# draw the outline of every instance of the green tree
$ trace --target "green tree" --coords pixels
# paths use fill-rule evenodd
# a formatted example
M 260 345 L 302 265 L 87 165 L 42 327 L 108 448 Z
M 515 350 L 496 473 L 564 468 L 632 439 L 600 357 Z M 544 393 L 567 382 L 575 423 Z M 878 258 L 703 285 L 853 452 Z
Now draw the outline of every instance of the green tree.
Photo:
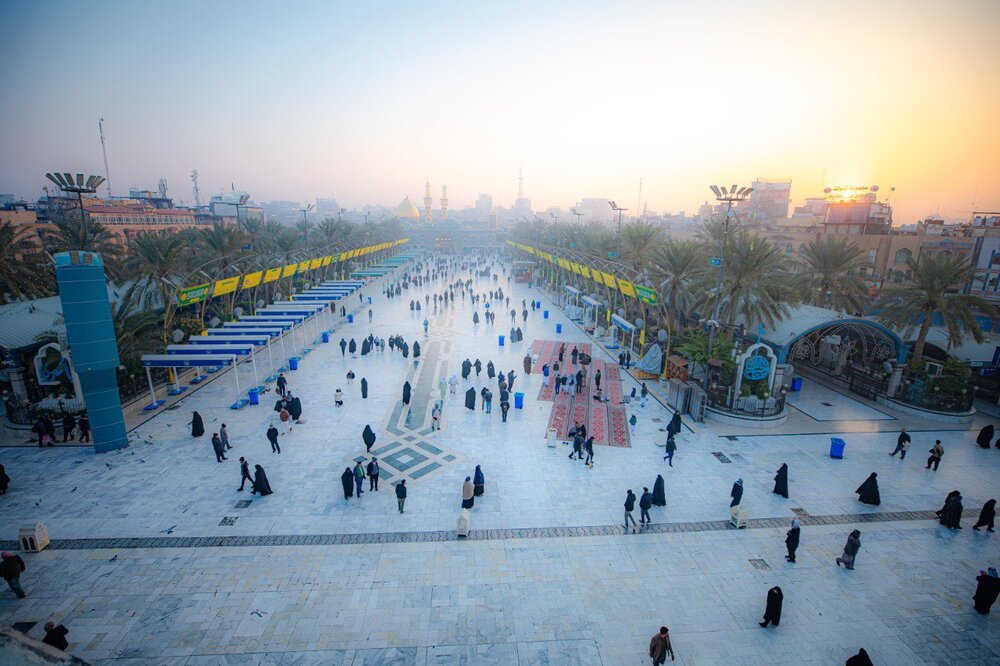
M 89 220 L 84 225 L 79 210 L 65 212 L 57 211 L 51 217 L 56 230 L 45 235 L 45 248 L 52 254 L 70 251 L 82 251 L 100 254 L 108 276 L 113 279 L 121 278 L 123 270 L 123 248 L 118 237 L 103 224 Z
M 738 318 L 748 327 L 762 324 L 769 328 L 789 315 L 791 305 L 799 301 L 787 272 L 785 260 L 776 246 L 765 239 L 750 235 L 743 231 L 731 229 L 723 264 L 723 278 L 720 296 L 721 300 L 720 322 L 732 326 Z M 717 275 L 716 271 L 706 271 L 698 282 L 696 293 L 700 294 L 699 305 L 704 316 L 714 312 Z
M 54 291 L 54 276 L 49 262 L 40 251 L 34 233 L 29 227 L 4 221 L 0 226 L 0 298 L 4 302 L 26 298 L 36 298 L 51 295 Z
M 694 288 L 706 271 L 707 262 L 704 251 L 697 243 L 686 240 L 676 240 L 670 239 L 654 252 L 650 260 L 650 271 L 653 282 L 671 320 L 684 319 L 690 311 L 693 302 Z
M 143 307 L 148 308 L 161 306 L 165 309 L 162 324 L 162 343 L 166 344 L 173 321 L 175 309 L 174 297 L 178 286 L 189 286 L 179 284 L 179 280 L 187 273 L 188 260 L 184 238 L 178 234 L 162 231 L 155 233 L 147 233 L 132 239 L 129 252 L 129 272 L 137 282 L 137 292 Z
M 620 260 L 632 266 L 636 272 L 641 273 L 645 271 L 649 264 L 649 259 L 659 246 L 663 232 L 662 228 L 644 220 L 638 219 L 623 225 L 621 232 L 621 255 Z
M 859 273 L 862 261 L 862 250 L 854 243 L 843 237 L 831 236 L 823 236 L 807 244 L 802 256 L 804 271 L 797 278 L 800 295 L 805 302 L 818 306 L 851 313 L 863 310 L 868 300 L 868 289 Z
M 923 255 L 919 262 L 909 259 L 906 266 L 913 274 L 912 281 L 904 285 L 887 288 L 882 295 L 882 308 L 877 317 L 880 322 L 909 336 L 918 329 L 911 357 L 916 362 L 921 362 L 928 332 L 936 318 L 940 319 L 941 325 L 947 333 L 949 346 L 960 346 L 969 334 L 977 342 L 982 342 L 984 337 L 976 320 L 977 313 L 996 318 L 996 309 L 984 298 L 958 293 L 973 277 L 973 268 L 964 256 Z

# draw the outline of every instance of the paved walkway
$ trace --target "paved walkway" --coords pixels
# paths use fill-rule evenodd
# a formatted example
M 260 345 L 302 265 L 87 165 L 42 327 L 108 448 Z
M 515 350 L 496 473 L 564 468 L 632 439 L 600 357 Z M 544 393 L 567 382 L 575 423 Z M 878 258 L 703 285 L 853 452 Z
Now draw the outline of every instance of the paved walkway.
M 905 462 L 889 457 L 897 431 L 850 433 L 845 460 L 828 458 L 829 435 L 766 433 L 721 437 L 709 425 L 683 431 L 673 469 L 664 464 L 660 447 L 669 413 L 657 402 L 626 408 L 640 420 L 630 448 L 598 447 L 594 469 L 567 459 L 568 447 L 549 449 L 543 439 L 552 403 L 537 400 L 542 377 L 522 374 L 521 359 L 536 338 L 586 342 L 588 338 L 537 292 L 511 284 L 512 304 L 541 297 L 551 319 L 529 312 L 522 343 L 496 344 L 506 326 L 473 325 L 468 299 L 437 315 L 407 309 L 414 292 L 388 302 L 372 288 L 375 319 L 341 327 L 333 338 L 400 334 L 423 347 L 418 363 L 391 352 L 351 360 L 334 344 L 319 346 L 288 379 L 303 402 L 306 422 L 281 438 L 282 454 L 272 454 L 263 434 L 273 415 L 268 404 L 231 413 L 232 383 L 215 381 L 133 432 L 131 449 L 98 456 L 84 449 L 0 448 L 0 460 L 14 479 L 10 494 L 0 499 L 0 540 L 11 541 L 22 523 L 43 520 L 56 542 L 50 550 L 26 557 L 28 600 L 0 594 L 0 622 L 36 622 L 32 635 L 50 618 L 68 625 L 73 654 L 106 663 L 639 664 L 653 630 L 670 625 L 680 663 L 840 663 L 864 644 L 877 663 L 996 663 L 1000 656 L 996 617 L 981 617 L 970 608 L 975 574 L 1000 560 L 995 535 L 968 530 L 986 499 L 999 495 L 1000 451 L 976 449 L 973 432 L 920 431 Z M 444 400 L 444 430 L 429 433 L 429 411 L 440 377 L 456 373 L 465 357 L 515 372 L 527 403 L 502 424 L 499 412 L 466 411 L 463 392 L 489 380 L 474 375 Z M 410 478 L 406 514 L 399 515 L 391 487 L 345 502 L 338 479 L 346 464 L 365 455 L 360 433 L 367 423 L 375 429 L 387 472 Z M 623 491 L 651 486 L 658 473 L 666 479 L 667 507 L 652 509 L 653 527 L 641 534 L 621 533 Z M 486 495 L 476 500 L 470 541 L 453 540 L 463 481 L 480 463 L 486 475 Z M 276 494 L 263 498 L 237 492 L 239 455 L 265 467 Z M 929 519 L 948 491 L 964 492 L 967 529 L 952 533 Z M 757 628 L 767 588 L 776 583 L 786 592 L 783 622 L 777 630 Z M 750 530 L 727 529 L 729 488 L 743 477 Z M 862 533 L 862 550 L 854 573 L 832 564 L 855 525 Z M 784 562 L 784 525 L 798 514 L 804 525 L 798 564 Z M 861 506 L 852 492 L 871 471 L 879 472 L 883 506 Z M 235 446 L 230 462 L 216 463 L 208 437 L 224 421 Z M 771 494 L 773 473 L 783 461 L 789 464 L 791 500 Z M 924 452 L 940 436 L 947 452 L 938 472 L 924 470 Z M 205 417 L 208 436 L 192 440 L 185 425 L 193 408 Z M 399 400 L 406 379 L 414 386 L 408 420 Z M 842 434 L 851 421 L 832 420 L 823 429 Z M 343 409 L 331 403 L 337 386 L 346 391 Z M 360 378 L 369 379 L 369 399 L 360 398 Z M 638 385 L 623 373 L 623 392 Z M 428 337 L 422 331 L 424 315 L 432 321 Z

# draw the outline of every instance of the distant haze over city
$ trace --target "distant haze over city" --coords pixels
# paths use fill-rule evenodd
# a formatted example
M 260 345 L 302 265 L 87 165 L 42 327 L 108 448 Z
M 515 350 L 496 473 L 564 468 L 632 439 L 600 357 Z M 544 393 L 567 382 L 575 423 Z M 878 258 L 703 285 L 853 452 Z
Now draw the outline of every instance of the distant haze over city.
M 61 2 L 45 1 L 0 4 L 3 110 L 0 125 L 0 190 L 32 199 L 42 194 L 45 172 L 56 170 L 104 174 L 97 120 L 104 117 L 111 178 L 116 196 L 168 179 L 171 197 L 192 204 L 190 171 L 197 168 L 204 198 L 234 185 L 259 201 L 334 198 L 344 207 L 395 206 L 406 196 L 418 203 L 429 179 L 436 200 L 447 184 L 452 210 L 473 206 L 479 193 L 491 193 L 496 206 L 511 207 L 517 195 L 519 167 L 534 211 L 570 206 L 586 196 L 614 199 L 633 216 L 643 204 L 651 210 L 694 213 L 711 196 L 710 183 L 748 185 L 757 178 L 791 179 L 793 204 L 837 185 L 881 186 L 881 197 L 891 190 L 895 224 L 908 224 L 933 213 L 967 219 L 969 210 L 1000 210 L 1000 48 L 996 39 L 1000 3 L 988 1 L 685 3 L 440 3 Z

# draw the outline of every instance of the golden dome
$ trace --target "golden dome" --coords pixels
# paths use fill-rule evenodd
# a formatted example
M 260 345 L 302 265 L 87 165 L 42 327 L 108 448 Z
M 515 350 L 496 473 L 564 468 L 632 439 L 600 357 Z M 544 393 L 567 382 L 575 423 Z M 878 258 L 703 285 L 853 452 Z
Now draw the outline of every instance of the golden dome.
M 394 212 L 394 217 L 401 219 L 407 219 L 420 220 L 420 213 L 416 206 L 406 197 L 397 207 Z

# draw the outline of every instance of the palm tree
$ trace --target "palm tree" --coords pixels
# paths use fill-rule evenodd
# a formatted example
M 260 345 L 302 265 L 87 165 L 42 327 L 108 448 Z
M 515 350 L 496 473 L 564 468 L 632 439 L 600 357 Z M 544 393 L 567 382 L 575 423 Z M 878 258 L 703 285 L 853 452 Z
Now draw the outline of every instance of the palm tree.
M 654 251 L 650 260 L 650 270 L 653 281 L 669 315 L 671 328 L 675 318 L 683 320 L 690 311 L 692 303 L 693 287 L 705 272 L 706 262 L 703 250 L 697 243 L 687 240 L 680 241 L 671 239 Z
M 659 242 L 663 232 L 662 228 L 644 220 L 639 219 L 628 223 L 622 227 L 621 236 L 621 246 L 622 260 L 630 263 L 637 272 L 641 273 L 648 267 L 649 258 L 659 245 Z
M 748 328 L 754 324 L 762 324 L 769 327 L 788 316 L 791 306 L 799 300 L 787 274 L 785 260 L 777 247 L 765 239 L 741 231 L 734 234 L 731 230 L 723 268 L 720 320 L 731 327 L 739 317 Z M 712 271 L 704 274 L 698 284 L 698 291 L 703 294 L 700 304 L 703 312 L 713 312 L 717 274 Z
M 54 214 L 52 220 L 56 228 L 54 232 L 46 235 L 45 245 L 49 252 L 54 253 L 72 251 L 82 251 L 100 254 L 108 276 L 117 279 L 122 273 L 123 266 L 122 257 L 122 246 L 118 237 L 100 222 L 88 221 L 84 224 L 79 211 L 72 211 L 67 214 Z
M 924 255 L 918 262 L 910 258 L 906 263 L 914 278 L 906 285 L 887 288 L 883 293 L 883 307 L 877 316 L 880 322 L 909 336 L 916 329 L 920 329 L 910 357 L 919 363 L 922 359 L 926 338 L 935 318 L 939 318 L 947 333 L 949 346 L 954 347 L 962 344 L 967 335 L 971 335 L 976 342 L 982 342 L 983 335 L 976 320 L 977 312 L 992 317 L 998 315 L 994 306 L 981 297 L 958 293 L 973 277 L 973 268 L 965 257 L 944 255 Z
M 307 220 L 300 220 L 295 223 L 294 227 L 299 234 L 304 244 L 310 239 L 313 234 L 314 225 Z
M 821 307 L 831 308 L 840 311 L 854 312 L 863 310 L 868 299 L 868 289 L 858 272 L 862 262 L 862 250 L 854 243 L 843 237 L 824 236 L 809 243 L 802 254 L 804 265 L 804 272 L 797 279 L 801 280 L 798 284 L 800 293 L 804 301 Z
M 173 323 L 175 308 L 174 297 L 177 281 L 185 271 L 187 264 L 187 248 L 183 238 L 178 234 L 162 232 L 144 234 L 132 240 L 129 255 L 129 271 L 136 280 L 136 284 L 142 305 L 147 308 L 163 305 L 164 311 L 162 335 L 163 343 L 166 344 L 168 333 Z
M 4 221 L 0 225 L 0 299 L 4 302 L 25 298 L 36 298 L 53 294 L 53 276 L 48 262 L 41 253 L 33 231 L 28 227 Z
M 120 355 L 123 364 L 136 361 L 142 354 L 155 351 L 159 345 L 158 334 L 160 330 L 161 321 L 159 313 L 143 307 L 141 303 L 141 291 L 138 285 L 134 284 L 117 303 L 113 303 L 111 307 L 113 325 Z

